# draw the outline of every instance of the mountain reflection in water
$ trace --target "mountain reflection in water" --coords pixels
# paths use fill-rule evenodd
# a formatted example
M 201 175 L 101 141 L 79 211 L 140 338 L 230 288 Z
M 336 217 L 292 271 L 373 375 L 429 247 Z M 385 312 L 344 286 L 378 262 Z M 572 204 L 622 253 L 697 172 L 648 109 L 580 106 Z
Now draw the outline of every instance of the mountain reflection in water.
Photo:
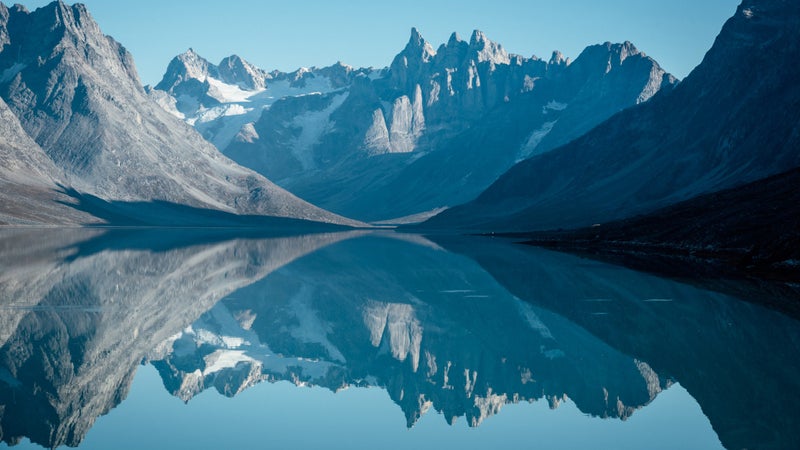
M 429 411 L 438 411 L 449 424 L 461 417 L 475 427 L 510 403 L 545 401 L 552 408 L 568 400 L 586 415 L 615 420 L 630 418 L 677 382 L 696 399 L 725 448 L 796 448 L 800 417 L 793 407 L 800 398 L 800 383 L 796 376 L 800 351 L 800 322 L 775 311 L 716 292 L 589 260 L 485 238 L 428 238 L 390 233 L 355 232 L 302 235 L 229 235 L 223 230 L 196 233 L 188 231 L 16 230 L 0 233 L 0 438 L 10 445 L 26 439 L 46 447 L 79 446 L 97 418 L 124 402 L 140 363 L 154 366 L 168 392 L 191 405 L 193 397 L 210 388 L 231 397 L 261 382 L 285 381 L 337 391 L 350 386 L 379 386 L 401 409 L 410 428 Z

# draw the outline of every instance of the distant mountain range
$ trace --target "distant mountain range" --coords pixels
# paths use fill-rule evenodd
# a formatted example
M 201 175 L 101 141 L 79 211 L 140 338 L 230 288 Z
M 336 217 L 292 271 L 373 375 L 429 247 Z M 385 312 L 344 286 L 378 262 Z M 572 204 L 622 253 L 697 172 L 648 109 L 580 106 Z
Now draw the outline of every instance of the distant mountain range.
M 510 54 L 477 29 L 467 42 L 455 34 L 436 50 L 413 28 L 408 44 L 385 70 L 355 69 L 340 63 L 326 68 L 301 69 L 292 73 L 266 72 L 234 55 L 214 65 L 190 50 L 172 60 L 162 81 L 148 92 L 164 108 L 194 126 L 230 158 L 257 171 L 305 199 L 340 214 L 371 222 L 439 210 L 472 199 L 518 160 L 546 152 L 577 137 L 620 110 L 644 102 L 663 89 L 670 90 L 677 81 L 629 43 L 590 46 L 572 63 L 556 51 L 548 61 Z

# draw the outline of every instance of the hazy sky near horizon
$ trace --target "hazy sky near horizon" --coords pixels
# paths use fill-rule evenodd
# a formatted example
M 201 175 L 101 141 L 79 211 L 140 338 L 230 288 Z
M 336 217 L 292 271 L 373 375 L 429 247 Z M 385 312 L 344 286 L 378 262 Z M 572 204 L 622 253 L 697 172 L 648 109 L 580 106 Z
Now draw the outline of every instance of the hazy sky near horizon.
M 143 84 L 157 84 L 170 60 L 190 47 L 215 64 L 229 54 L 237 54 L 266 70 L 292 71 L 300 67 L 326 66 L 339 61 L 355 66 L 385 67 L 407 43 L 411 27 L 415 27 L 436 48 L 455 31 L 468 40 L 473 29 L 480 29 L 509 52 L 548 59 L 554 49 L 574 59 L 586 46 L 597 43 L 630 41 L 679 78 L 683 78 L 700 62 L 727 18 L 733 15 L 740 0 L 683 0 L 661 1 L 639 0 L 496 0 L 492 1 L 412 0 L 386 2 L 375 0 L 303 0 L 281 1 L 227 0 L 223 2 L 202 2 L 183 0 L 83 0 L 104 32 L 123 44 L 133 54 Z M 17 0 L 31 10 L 49 3 L 49 0 Z

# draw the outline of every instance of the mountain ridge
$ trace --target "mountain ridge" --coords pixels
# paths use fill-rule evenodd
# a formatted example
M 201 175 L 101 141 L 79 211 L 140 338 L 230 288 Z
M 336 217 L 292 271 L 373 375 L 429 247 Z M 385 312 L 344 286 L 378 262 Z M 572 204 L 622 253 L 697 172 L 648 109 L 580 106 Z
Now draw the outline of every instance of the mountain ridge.
M 517 161 L 575 138 L 618 110 L 649 99 L 662 89 L 671 89 L 678 81 L 630 43 L 591 45 L 573 62 L 554 51 L 549 60 L 510 54 L 477 29 L 467 42 L 454 33 L 436 49 L 413 27 L 408 42 L 386 69 L 342 69 L 344 64 L 304 72 L 307 89 L 294 89 L 276 73 L 272 84 L 267 77 L 264 90 L 254 89 L 220 105 L 208 96 L 217 81 L 203 82 L 202 76 L 174 85 L 178 56 L 172 61 L 162 81 L 150 93 L 174 114 L 190 104 L 185 118 L 232 159 L 259 172 L 303 198 L 338 213 L 368 221 L 414 215 L 467 201 Z M 330 73 L 336 69 L 351 76 L 339 76 L 341 83 L 333 83 Z M 492 128 L 502 127 L 493 137 Z
M 69 6 L 60 0 L 30 12 L 22 7 L 4 8 L 0 23 L 4 44 L 0 53 L 0 95 L 17 118 L 25 131 L 63 172 L 64 184 L 83 193 L 114 201 L 145 201 L 156 200 L 231 213 L 301 218 L 314 221 L 354 225 L 360 224 L 330 213 L 301 200 L 263 177 L 234 163 L 205 141 L 195 131 L 167 113 L 148 98 L 137 75 L 133 58 L 122 45 L 103 33 L 84 5 Z
M 800 93 L 796 81 L 800 76 L 796 67 L 774 62 L 792 60 L 800 56 L 800 11 L 796 4 L 779 0 L 760 2 L 745 0 L 725 25 L 701 64 L 671 92 L 657 96 L 648 103 L 623 111 L 574 141 L 555 151 L 520 163 L 511 169 L 473 201 L 444 212 L 428 221 L 423 227 L 468 229 L 490 231 L 527 231 L 588 226 L 640 214 L 705 193 L 720 190 L 773 175 L 800 165 L 800 116 Z

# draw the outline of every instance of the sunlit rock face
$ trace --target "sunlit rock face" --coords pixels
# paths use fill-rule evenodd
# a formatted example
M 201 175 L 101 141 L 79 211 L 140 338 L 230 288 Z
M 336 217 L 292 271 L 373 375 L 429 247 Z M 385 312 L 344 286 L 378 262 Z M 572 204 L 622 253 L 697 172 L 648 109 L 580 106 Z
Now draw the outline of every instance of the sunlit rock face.
M 50 159 L 41 147 L 27 135 L 17 118 L 0 97 L 0 205 L 0 225 L 40 225 L 60 223 L 73 225 L 95 223 L 100 221 L 86 213 L 80 212 L 67 205 L 75 202 L 60 191 L 60 185 L 64 183 L 65 175 Z
M 17 122 L 28 136 L 47 154 L 47 160 L 37 161 L 40 172 L 52 172 L 52 165 L 58 169 L 56 182 L 110 202 L 159 201 L 229 213 L 289 217 L 326 222 L 345 223 L 344 219 L 302 201 L 251 170 L 242 167 L 225 157 L 195 131 L 167 112 L 146 94 L 137 75 L 132 55 L 120 44 L 103 33 L 83 4 L 69 6 L 59 0 L 32 12 L 18 5 L 8 9 L 3 5 L 0 20 L 3 44 L 0 50 L 0 96 L 14 117 L 1 116 L 5 122 Z M 243 73 L 247 68 L 230 60 L 225 73 L 247 84 Z M 15 145 L 20 140 L 11 133 L 0 137 L 0 145 Z M 186 74 L 196 75 L 204 69 L 198 65 Z M 6 209 L 3 204 L 0 214 L 9 214 Z M 158 223 L 158 213 L 149 218 Z M 139 214 L 147 216 L 143 207 Z M 69 215 L 63 222 L 71 223 Z

